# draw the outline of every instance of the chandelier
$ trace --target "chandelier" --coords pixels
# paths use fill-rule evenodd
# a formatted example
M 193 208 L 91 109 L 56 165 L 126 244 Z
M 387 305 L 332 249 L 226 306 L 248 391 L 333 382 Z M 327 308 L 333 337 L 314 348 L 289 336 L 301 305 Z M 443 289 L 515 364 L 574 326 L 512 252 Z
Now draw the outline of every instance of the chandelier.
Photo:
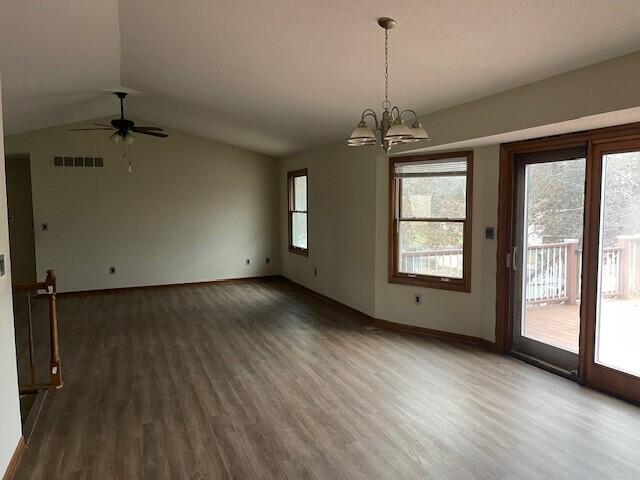
M 378 24 L 385 30 L 385 99 L 382 104 L 383 111 L 379 122 L 374 110 L 367 108 L 362 113 L 361 119 L 356 128 L 352 133 L 348 141 L 348 146 L 380 145 L 388 153 L 393 145 L 415 142 L 431 139 L 423 127 L 415 111 L 407 109 L 402 111 L 396 106 L 392 106 L 389 100 L 388 36 L 389 30 L 397 26 L 397 22 L 391 18 L 383 17 L 378 20 Z M 403 115 L 412 115 L 411 128 L 404 123 Z M 371 118 L 374 124 L 372 129 L 367 123 L 367 118 Z

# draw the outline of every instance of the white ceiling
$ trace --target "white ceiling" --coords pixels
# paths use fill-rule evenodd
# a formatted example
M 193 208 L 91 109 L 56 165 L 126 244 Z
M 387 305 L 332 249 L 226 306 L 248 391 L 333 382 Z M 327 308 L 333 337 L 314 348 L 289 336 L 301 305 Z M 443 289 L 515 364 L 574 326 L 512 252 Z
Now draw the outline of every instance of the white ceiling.
M 393 16 L 400 26 L 391 32 L 391 100 L 405 108 L 413 108 L 423 114 L 531 82 L 640 49 L 640 0 L 384 0 L 234 0 L 224 1 L 92 0 L 3 0 L 0 9 L 0 70 L 2 74 L 5 128 L 10 133 L 116 113 L 116 101 L 98 90 L 122 84 L 146 94 L 130 98 L 129 113 L 153 122 L 274 155 L 294 152 L 347 137 L 364 107 L 379 109 L 383 93 L 383 32 L 375 23 L 378 16 Z
M 0 0 L 0 73 L 2 77 L 2 99 L 6 134 L 75 121 L 115 112 L 115 104 L 103 94 L 99 94 L 98 89 L 107 85 L 118 85 L 120 81 L 120 39 L 117 1 L 99 1 L 65 0 L 47 1 Z

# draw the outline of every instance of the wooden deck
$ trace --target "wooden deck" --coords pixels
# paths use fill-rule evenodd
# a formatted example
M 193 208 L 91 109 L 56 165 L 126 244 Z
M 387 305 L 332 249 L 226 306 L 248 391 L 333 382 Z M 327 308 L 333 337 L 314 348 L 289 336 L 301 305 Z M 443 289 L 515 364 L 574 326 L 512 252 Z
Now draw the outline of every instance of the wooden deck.
M 563 349 L 577 353 L 579 344 L 580 305 L 554 304 L 548 305 L 535 305 L 527 307 L 526 312 L 526 319 L 524 323 L 524 332 L 525 336 L 559 347 Z
M 599 324 L 599 337 L 598 362 L 622 370 L 640 377 L 640 351 L 637 347 L 640 336 L 640 298 L 631 300 L 607 299 L 602 303 Z M 579 342 L 580 305 L 553 304 L 541 306 L 529 306 L 526 311 L 525 330 L 525 336 L 577 353 Z

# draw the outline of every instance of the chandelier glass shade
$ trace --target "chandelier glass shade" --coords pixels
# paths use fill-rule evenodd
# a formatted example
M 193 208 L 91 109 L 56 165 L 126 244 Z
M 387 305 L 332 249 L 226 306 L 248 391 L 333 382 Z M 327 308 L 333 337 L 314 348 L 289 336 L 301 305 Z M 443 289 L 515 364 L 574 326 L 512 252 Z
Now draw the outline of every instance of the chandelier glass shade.
M 361 119 L 352 133 L 347 143 L 351 146 L 380 145 L 388 153 L 393 146 L 399 144 L 430 140 L 429 135 L 419 120 L 415 110 L 401 110 L 396 106 L 392 106 L 389 100 L 388 34 L 389 30 L 397 26 L 397 22 L 391 18 L 383 17 L 378 20 L 378 24 L 385 30 L 385 99 L 382 105 L 383 111 L 380 118 L 373 109 L 366 109 L 362 112 Z M 410 127 L 405 122 L 406 116 L 410 116 Z

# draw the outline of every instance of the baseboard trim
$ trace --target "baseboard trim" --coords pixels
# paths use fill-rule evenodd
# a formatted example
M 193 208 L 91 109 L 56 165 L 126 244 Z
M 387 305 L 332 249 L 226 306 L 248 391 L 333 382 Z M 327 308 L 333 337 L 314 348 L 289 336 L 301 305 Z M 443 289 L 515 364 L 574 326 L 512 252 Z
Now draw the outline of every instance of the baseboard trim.
M 12 480 L 17 472 L 18 466 L 23 455 L 27 447 L 24 437 L 21 436 L 14 452 L 5 472 L 3 476 L 3 480 Z
M 407 333 L 427 337 L 440 339 L 441 340 L 477 346 L 491 350 L 495 350 L 495 343 L 479 337 L 472 336 L 412 325 L 399 323 L 381 319 L 375 319 L 374 326 L 398 332 Z
M 283 278 L 279 275 L 266 275 L 262 276 L 244 277 L 190 282 L 141 286 L 120 287 L 101 289 L 86 290 L 65 292 L 57 292 L 57 297 L 65 297 L 79 295 L 86 295 L 112 293 L 121 293 L 131 291 L 180 287 L 194 286 L 216 284 L 227 284 L 251 282 L 264 282 L 277 280 Z
M 296 282 L 288 278 L 289 277 L 280 276 L 281 279 L 299 289 L 339 308 L 355 315 L 367 322 L 373 323 L 376 319 L 368 314 L 348 305 L 334 299 Z
M 205 285 L 262 282 L 266 282 L 278 280 L 283 280 L 299 289 L 341 309 L 357 316 L 362 320 L 379 328 L 402 333 L 407 333 L 441 340 L 478 346 L 492 350 L 496 348 L 495 343 L 478 337 L 471 336 L 406 324 L 376 318 L 368 314 L 298 283 L 282 275 L 270 275 L 266 276 L 260 276 L 193 282 L 144 286 L 124 287 L 58 293 L 58 296 L 69 296 L 114 293 L 121 293 L 131 291 Z
M 33 403 L 22 428 L 24 442 L 29 446 L 31 438 L 35 430 L 35 428 L 49 391 L 48 389 L 41 389 L 35 394 L 35 398 Z
M 327 302 L 351 313 L 355 314 L 363 320 L 378 328 L 401 333 L 406 333 L 451 342 L 477 346 L 488 350 L 495 351 L 497 347 L 495 343 L 482 338 L 444 331 L 379 319 L 372 316 L 314 290 L 300 284 L 286 277 L 282 276 L 284 280 L 296 287 Z

